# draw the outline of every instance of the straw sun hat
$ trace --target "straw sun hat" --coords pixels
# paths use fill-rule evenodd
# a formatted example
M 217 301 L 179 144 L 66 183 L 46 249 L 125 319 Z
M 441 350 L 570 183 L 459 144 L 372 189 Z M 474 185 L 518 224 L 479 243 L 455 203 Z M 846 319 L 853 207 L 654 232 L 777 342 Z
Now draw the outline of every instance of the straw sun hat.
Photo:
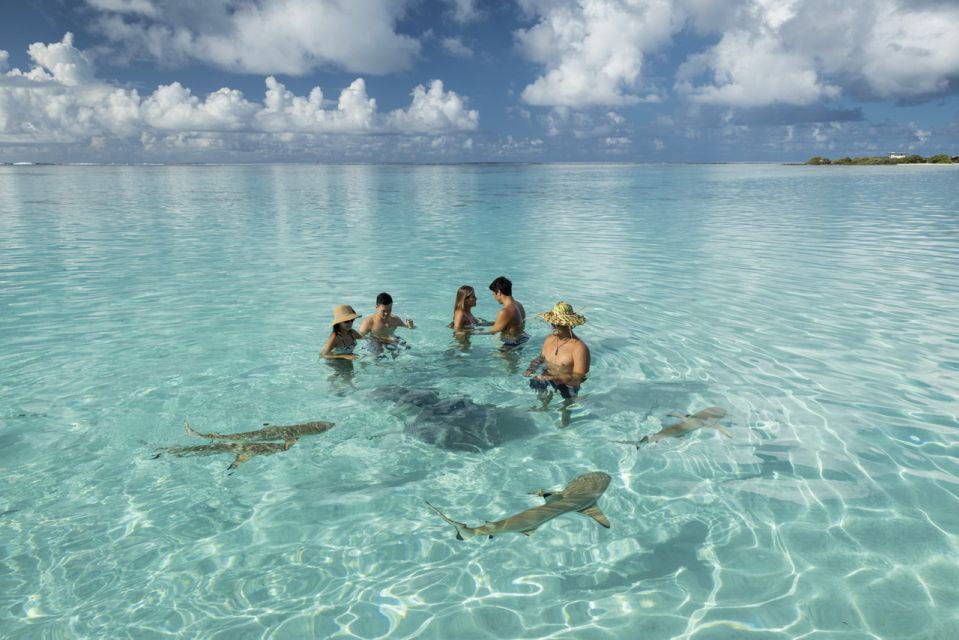
M 353 320 L 362 316 L 356 313 L 354 309 L 348 305 L 344 304 L 336 307 L 333 312 L 333 320 L 331 324 L 334 326 L 342 322 Z
M 539 314 L 541 319 L 551 324 L 573 327 L 577 327 L 586 323 L 587 318 L 581 314 L 575 313 L 572 306 L 566 302 L 560 301 L 549 311 Z

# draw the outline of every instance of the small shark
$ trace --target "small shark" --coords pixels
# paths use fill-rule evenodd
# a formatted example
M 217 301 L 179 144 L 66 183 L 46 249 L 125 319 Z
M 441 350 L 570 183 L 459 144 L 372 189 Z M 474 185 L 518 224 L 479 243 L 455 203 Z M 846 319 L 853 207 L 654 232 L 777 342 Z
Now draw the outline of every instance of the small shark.
M 456 539 L 461 540 L 472 537 L 488 535 L 490 537 L 507 533 L 521 533 L 529 537 L 538 527 L 564 513 L 577 512 L 592 518 L 605 528 L 611 527 L 609 521 L 596 504 L 597 500 L 606 491 L 612 477 L 603 472 L 593 472 L 578 477 L 567 484 L 562 490 L 554 492 L 539 490 L 530 493 L 545 499 L 545 504 L 521 512 L 497 522 L 488 522 L 478 527 L 471 527 L 449 518 L 427 500 L 426 504 L 457 531 Z
M 164 453 L 168 453 L 177 457 L 211 455 L 222 453 L 235 453 L 236 457 L 227 469 L 232 470 L 257 455 L 267 455 L 287 451 L 297 440 L 287 440 L 282 443 L 268 442 L 219 442 L 210 444 L 185 447 L 173 447 L 158 449 L 154 459 L 159 457 Z
M 694 414 L 684 414 L 676 412 L 667 414 L 672 417 L 680 418 L 680 422 L 664 428 L 655 434 L 644 436 L 639 441 L 613 441 L 619 443 L 633 445 L 638 449 L 641 445 L 650 444 L 669 437 L 682 437 L 692 431 L 702 428 L 710 428 L 715 429 L 727 437 L 732 439 L 732 434 L 716 422 L 726 415 L 726 411 L 719 407 L 709 407 Z
M 294 444 L 300 436 L 322 433 L 332 428 L 335 423 L 319 421 L 286 426 L 270 426 L 254 431 L 233 434 L 207 433 L 201 433 L 196 431 L 189 425 L 188 421 L 184 421 L 184 428 L 189 435 L 199 437 L 218 440 L 255 441 L 283 440 Z

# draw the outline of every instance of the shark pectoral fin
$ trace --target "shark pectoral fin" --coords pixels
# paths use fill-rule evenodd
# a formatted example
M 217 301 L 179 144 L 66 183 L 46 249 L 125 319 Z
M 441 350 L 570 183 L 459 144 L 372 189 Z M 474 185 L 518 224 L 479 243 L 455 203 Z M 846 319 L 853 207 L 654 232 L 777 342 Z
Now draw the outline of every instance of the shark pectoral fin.
M 732 438 L 734 436 L 728 430 L 717 424 L 718 425 L 713 425 L 714 428 L 728 438 Z
M 254 454 L 250 452 L 239 452 L 233 462 L 229 465 L 228 470 L 232 470 L 236 468 L 241 464 L 248 461 L 252 458 Z
M 605 528 L 610 528 L 611 525 L 608 519 L 602 511 L 595 505 L 578 512 L 592 518 Z

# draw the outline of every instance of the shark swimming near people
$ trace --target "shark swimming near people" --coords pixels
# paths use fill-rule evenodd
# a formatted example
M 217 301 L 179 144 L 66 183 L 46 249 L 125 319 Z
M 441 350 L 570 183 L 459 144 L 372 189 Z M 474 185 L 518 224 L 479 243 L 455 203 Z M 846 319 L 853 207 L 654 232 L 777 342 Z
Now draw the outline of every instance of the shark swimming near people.
M 694 414 L 686 414 L 675 412 L 667 414 L 671 417 L 679 418 L 680 422 L 663 428 L 655 434 L 644 436 L 639 441 L 613 441 L 619 443 L 633 445 L 637 448 L 646 444 L 652 444 L 660 440 L 671 437 L 676 438 L 682 437 L 695 430 L 702 428 L 711 428 L 718 431 L 728 438 L 734 437 L 729 431 L 716 422 L 727 414 L 722 407 L 709 407 Z
M 610 522 L 597 505 L 597 500 L 606 490 L 611 480 L 608 474 L 598 471 L 582 475 L 569 482 L 563 489 L 556 491 L 537 490 L 529 494 L 542 497 L 546 504 L 531 508 L 496 522 L 488 522 L 475 528 L 451 519 L 427 500 L 426 504 L 457 531 L 456 539 L 461 540 L 477 536 L 492 536 L 510 533 L 520 533 L 528 536 L 545 523 L 563 514 L 575 512 L 590 517 L 607 529 L 611 527 Z
M 156 450 L 155 459 L 166 453 L 179 457 L 187 456 L 213 455 L 223 453 L 233 453 L 236 457 L 227 469 L 232 470 L 257 455 L 267 455 L 289 450 L 302 436 L 322 433 L 332 428 L 336 423 L 321 421 L 314 421 L 292 425 L 278 426 L 266 425 L 259 430 L 229 434 L 198 432 L 191 427 L 188 421 L 184 421 L 183 425 L 188 435 L 217 441 L 209 444 L 190 446 L 161 448 Z
M 240 433 L 228 434 L 221 434 L 216 432 L 208 433 L 201 433 L 194 430 L 186 420 L 183 424 L 185 431 L 192 436 L 220 440 L 247 441 L 295 440 L 302 436 L 322 433 L 332 428 L 336 424 L 331 422 L 317 421 L 285 426 L 272 426 L 268 425 L 258 430 Z

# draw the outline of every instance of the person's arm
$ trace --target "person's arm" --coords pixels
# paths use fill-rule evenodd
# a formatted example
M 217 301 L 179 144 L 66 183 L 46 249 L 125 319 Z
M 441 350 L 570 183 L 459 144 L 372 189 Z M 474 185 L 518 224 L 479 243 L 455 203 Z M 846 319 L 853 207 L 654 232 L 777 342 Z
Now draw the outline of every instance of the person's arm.
M 464 330 L 466 322 L 465 321 L 465 313 L 460 309 L 456 309 L 454 313 L 454 318 L 452 324 L 452 328 L 456 331 L 460 331 Z
M 359 337 L 365 337 L 366 335 L 372 329 L 373 316 L 367 316 L 363 321 L 360 326 L 358 333 Z
M 331 333 L 322 350 L 320 354 L 321 357 L 326 358 L 330 357 L 330 351 L 332 350 L 333 344 L 335 340 L 335 334 Z
M 531 361 L 529 367 L 525 370 L 523 374 L 525 377 L 529 377 L 535 374 L 544 363 L 545 359 L 544 355 L 546 348 L 546 344 L 550 338 L 547 338 L 544 343 L 538 356 Z
M 326 343 L 320 355 L 326 359 L 343 359 L 352 360 L 356 358 L 356 356 L 352 354 L 335 354 L 331 353 L 336 338 L 335 334 L 331 334 Z
M 488 333 L 490 334 L 495 334 L 504 331 L 509 326 L 510 314 L 505 307 L 500 309 L 494 322 Z
M 403 320 L 396 315 L 390 317 L 388 325 L 394 328 L 400 328 L 404 327 L 412 329 L 415 328 L 412 320 L 410 319 Z

